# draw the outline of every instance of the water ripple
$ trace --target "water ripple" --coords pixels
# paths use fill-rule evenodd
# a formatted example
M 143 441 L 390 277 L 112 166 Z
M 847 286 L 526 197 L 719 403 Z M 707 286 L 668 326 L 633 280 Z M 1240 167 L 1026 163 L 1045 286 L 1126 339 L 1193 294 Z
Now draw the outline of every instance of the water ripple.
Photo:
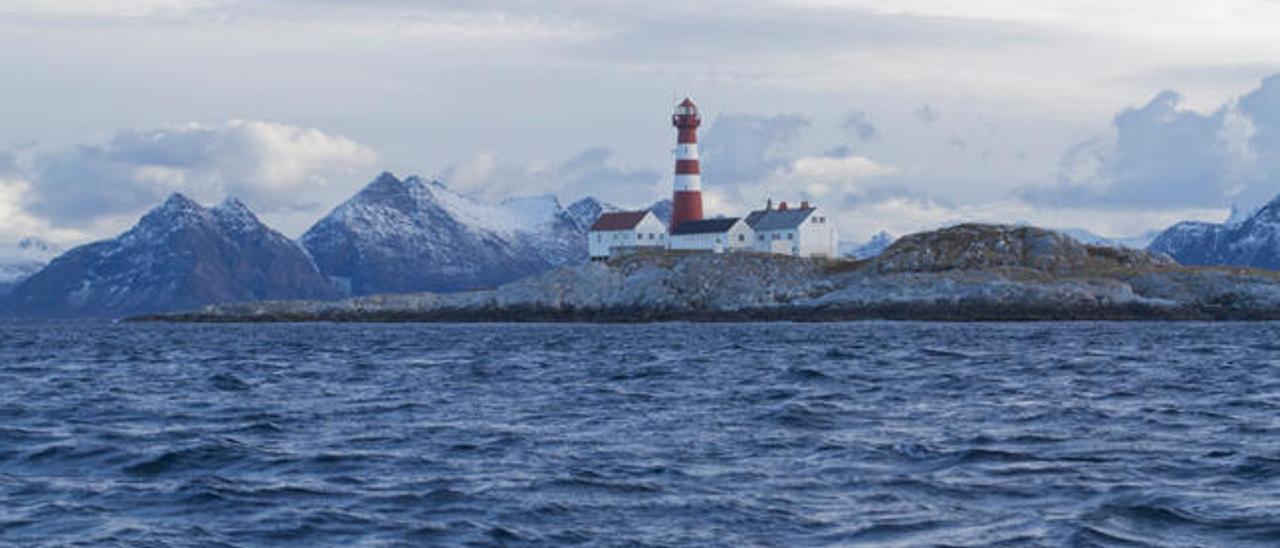
M 0 545 L 619 545 L 934 545 L 1275 546 L 1280 537 L 1280 361 L 1275 358 L 1280 324 L 928 324 L 874 322 L 818 325 L 122 325 L 95 323 L 0 324 Z

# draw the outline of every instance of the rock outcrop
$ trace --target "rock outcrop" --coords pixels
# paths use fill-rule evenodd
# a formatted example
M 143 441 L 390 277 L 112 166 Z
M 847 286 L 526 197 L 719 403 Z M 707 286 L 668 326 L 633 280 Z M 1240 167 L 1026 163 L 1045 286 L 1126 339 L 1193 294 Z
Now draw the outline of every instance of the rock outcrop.
M 1181 267 L 1164 255 L 1129 249 L 1085 245 L 1061 234 L 1031 227 L 963 225 L 942 230 L 903 237 L 874 259 L 860 261 L 805 259 L 765 254 L 692 254 L 661 252 L 633 255 L 612 261 L 562 268 L 491 290 L 449 294 L 427 293 L 379 296 L 328 303 L 255 303 L 214 307 L 159 319 L 206 321 L 347 320 L 606 320 L 610 321 L 767 319 L 830 320 L 874 318 L 972 320 L 1099 319 L 1280 319 L 1280 274 L 1244 269 Z

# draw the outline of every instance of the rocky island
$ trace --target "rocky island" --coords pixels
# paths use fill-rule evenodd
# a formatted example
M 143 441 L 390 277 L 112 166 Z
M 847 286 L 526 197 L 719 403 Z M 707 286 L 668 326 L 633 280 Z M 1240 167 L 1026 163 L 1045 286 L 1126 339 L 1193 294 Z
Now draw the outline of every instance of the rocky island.
M 268 321 L 718 321 L 763 320 L 826 321 L 863 319 L 968 320 L 1280 319 L 1280 273 L 1246 268 L 1181 266 L 1164 254 L 1122 248 L 1087 245 L 1058 232 L 1024 226 L 968 224 L 902 237 L 876 258 L 865 260 L 826 260 L 746 253 L 711 254 L 658 251 L 615 258 L 609 261 L 564 267 L 487 290 L 452 293 L 417 293 L 368 296 L 335 301 L 272 301 L 208 306 L 195 311 L 137 317 L 133 320 L 217 322 Z

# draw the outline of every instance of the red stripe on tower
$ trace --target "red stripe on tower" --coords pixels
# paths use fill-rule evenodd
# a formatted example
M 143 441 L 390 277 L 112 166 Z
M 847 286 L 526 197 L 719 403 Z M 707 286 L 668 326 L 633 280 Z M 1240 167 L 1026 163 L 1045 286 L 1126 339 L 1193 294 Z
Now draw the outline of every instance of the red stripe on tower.
M 671 229 L 685 221 L 703 219 L 701 191 L 700 171 L 697 146 L 697 129 L 701 122 L 696 105 L 687 98 L 676 107 L 672 121 L 678 132 L 677 146 L 675 150 L 675 170 Z

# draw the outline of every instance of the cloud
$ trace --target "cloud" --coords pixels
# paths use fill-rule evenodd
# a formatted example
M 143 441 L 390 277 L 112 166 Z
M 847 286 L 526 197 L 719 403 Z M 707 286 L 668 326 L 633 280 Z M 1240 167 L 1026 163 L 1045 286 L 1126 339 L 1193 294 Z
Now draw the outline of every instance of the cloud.
M 664 175 L 655 169 L 620 166 L 613 161 L 614 151 L 604 147 L 590 147 L 579 152 L 558 165 L 539 163 L 520 164 L 500 161 L 492 152 L 478 153 L 449 167 L 441 177 L 452 189 L 493 200 L 517 196 L 544 193 L 555 193 L 570 201 L 588 195 L 626 205 L 638 205 L 651 203 L 655 192 L 664 181 Z
M 922 122 L 930 124 L 938 120 L 940 113 L 934 108 L 928 105 L 923 105 L 913 110 L 913 116 Z
M 318 211 L 345 198 L 361 184 L 377 158 L 373 150 L 350 139 L 318 130 L 262 121 L 232 120 L 216 126 L 193 124 L 145 130 L 123 129 L 101 143 L 83 145 L 34 155 L 28 211 L 59 226 L 81 228 L 110 216 L 132 215 L 154 205 L 171 192 L 182 192 L 207 203 L 231 196 L 239 197 L 258 212 Z
M 0 175 L 0 245 L 16 242 L 18 239 L 29 236 L 35 236 L 58 242 L 79 241 L 87 237 L 84 233 L 72 230 L 57 229 L 44 220 L 29 213 L 26 208 L 32 188 L 31 182 Z
M 808 119 L 798 115 L 788 114 L 765 116 L 749 114 L 726 114 L 717 117 L 701 138 L 702 169 L 704 178 L 708 183 L 724 187 L 759 181 L 769 176 L 789 162 L 783 150 L 786 145 L 812 124 Z
M 1086 228 L 1095 233 L 1109 237 L 1135 236 L 1146 232 L 1153 227 L 1164 227 L 1183 220 L 1219 220 L 1227 212 L 1223 209 L 1194 207 L 1164 210 L 1152 210 L 1144 208 L 1121 208 L 1109 209 L 1042 206 L 1014 198 L 970 203 L 952 203 L 929 196 L 873 192 L 861 199 L 843 205 L 831 217 L 837 221 L 842 242 L 859 242 L 882 230 L 899 235 L 939 228 L 965 222 L 977 222 L 1011 224 L 1025 224 L 1057 229 Z
M 1162 92 L 1140 107 L 1126 109 L 1115 116 L 1113 123 L 1114 135 L 1108 139 L 1097 138 L 1078 143 L 1063 155 L 1057 184 L 1026 189 L 1022 195 L 1035 203 L 1073 206 L 1178 208 L 1200 206 L 1224 207 L 1230 204 L 1255 205 L 1280 192 L 1280 75 L 1265 79 L 1259 87 L 1206 115 L 1184 107 L 1182 95 L 1174 91 Z
M 771 178 L 778 183 L 772 186 L 792 185 L 799 184 L 808 197 L 819 199 L 826 197 L 836 198 L 859 194 L 866 190 L 864 186 L 864 181 L 899 173 L 896 168 L 878 163 L 868 158 L 857 156 L 834 157 L 826 156 L 798 158 L 776 172 Z
M 860 141 L 867 141 L 873 139 L 878 133 L 877 127 L 871 122 L 865 112 L 858 110 L 849 113 L 841 123 L 841 127 L 849 132 Z

